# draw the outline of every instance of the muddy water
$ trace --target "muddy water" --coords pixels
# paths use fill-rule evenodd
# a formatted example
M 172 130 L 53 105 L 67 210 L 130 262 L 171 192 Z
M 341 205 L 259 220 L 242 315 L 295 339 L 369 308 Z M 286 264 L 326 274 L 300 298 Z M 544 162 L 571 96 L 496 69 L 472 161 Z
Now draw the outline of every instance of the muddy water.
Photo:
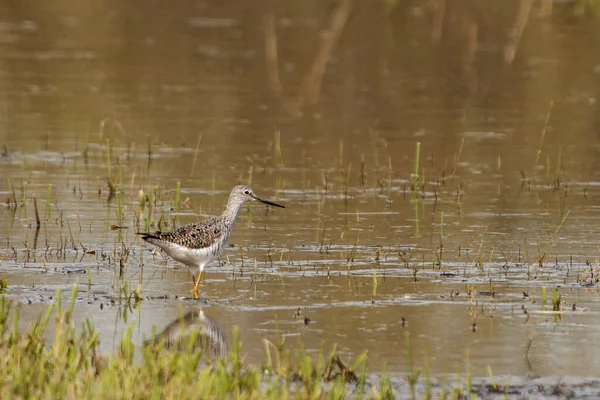
M 169 325 L 177 316 L 200 306 L 230 334 L 236 325 L 251 361 L 262 362 L 263 337 L 275 341 L 277 328 L 293 351 L 301 341 L 311 355 L 335 345 L 347 361 L 368 349 L 370 369 L 407 372 L 405 339 L 408 332 L 415 365 L 439 373 L 463 372 L 468 359 L 473 374 L 485 376 L 488 364 L 497 375 L 596 376 L 599 302 L 597 225 L 600 218 L 600 162 L 597 138 L 600 64 L 597 17 L 578 3 L 556 3 L 527 10 L 517 2 L 489 2 L 486 7 L 428 2 L 370 3 L 362 1 L 240 5 L 233 1 L 185 3 L 179 8 L 134 9 L 117 1 L 89 8 L 65 1 L 51 7 L 14 5 L 0 19 L 1 178 L 0 277 L 8 282 L 7 295 L 20 303 L 23 329 L 52 301 L 58 288 L 68 300 L 72 285 L 78 284 L 76 322 L 90 317 L 101 333 L 103 350 L 111 352 L 130 325 L 138 342 Z M 138 239 L 148 217 L 153 229 L 167 229 L 222 211 L 232 186 L 249 182 L 260 196 L 285 204 L 285 211 L 255 206 L 242 212 L 230 241 L 231 246 L 209 270 L 201 288 L 203 301 L 191 302 L 191 274 Z M 143 301 L 137 306 L 125 305 L 124 284 L 130 289 L 141 285 Z M 420 146 L 417 189 L 413 191 L 417 142 Z M 560 313 L 552 313 L 554 290 L 561 296 Z M 36 240 L 34 194 L 42 224 Z M 175 204 L 176 182 L 181 182 L 181 204 Z M 111 197 L 107 180 L 113 181 L 117 193 Z M 151 209 L 143 199 L 150 194 Z

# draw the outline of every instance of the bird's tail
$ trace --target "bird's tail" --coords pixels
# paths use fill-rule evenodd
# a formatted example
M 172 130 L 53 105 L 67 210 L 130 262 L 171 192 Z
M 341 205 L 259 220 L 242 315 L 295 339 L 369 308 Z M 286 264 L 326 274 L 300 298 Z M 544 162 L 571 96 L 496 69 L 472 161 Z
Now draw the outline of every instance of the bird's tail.
M 150 233 L 138 232 L 135 234 L 140 235 L 141 235 L 143 240 L 148 241 L 149 241 L 153 239 L 159 239 L 159 235 L 158 237 L 155 233 Z

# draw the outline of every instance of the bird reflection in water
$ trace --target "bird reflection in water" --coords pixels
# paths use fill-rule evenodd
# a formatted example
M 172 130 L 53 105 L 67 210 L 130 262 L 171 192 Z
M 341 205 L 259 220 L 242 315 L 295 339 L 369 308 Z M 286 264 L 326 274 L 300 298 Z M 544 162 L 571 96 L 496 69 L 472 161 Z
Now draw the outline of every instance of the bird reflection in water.
M 187 313 L 170 323 L 162 332 L 158 334 L 152 339 L 146 341 L 144 345 L 155 345 L 164 340 L 164 346 L 167 348 L 175 348 L 179 350 L 189 349 L 188 345 L 193 336 L 197 334 L 197 339 L 192 348 L 202 348 L 207 356 L 221 358 L 225 358 L 228 353 L 228 346 L 227 335 L 224 329 L 213 319 L 206 316 L 202 308 Z

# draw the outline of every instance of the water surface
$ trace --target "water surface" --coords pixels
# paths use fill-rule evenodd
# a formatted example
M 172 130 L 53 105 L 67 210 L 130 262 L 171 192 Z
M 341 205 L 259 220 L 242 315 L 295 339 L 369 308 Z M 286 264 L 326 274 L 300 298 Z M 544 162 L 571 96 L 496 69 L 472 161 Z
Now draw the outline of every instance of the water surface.
M 262 362 L 263 337 L 273 341 L 278 330 L 292 351 L 301 343 L 311 355 L 338 345 L 340 355 L 349 362 L 366 349 L 372 371 L 407 372 L 405 339 L 408 332 L 415 365 L 436 374 L 465 372 L 467 360 L 474 376 L 486 376 L 488 364 L 498 376 L 597 376 L 598 364 L 598 240 L 600 173 L 597 140 L 600 61 L 597 16 L 573 3 L 556 2 L 551 10 L 535 4 L 516 43 L 520 2 L 485 2 L 488 8 L 466 2 L 431 8 L 446 2 L 289 2 L 274 5 L 231 2 L 185 2 L 174 8 L 158 4 L 145 10 L 110 2 L 87 7 L 64 1 L 51 6 L 37 2 L 7 7 L 0 22 L 1 181 L 0 277 L 8 281 L 7 295 L 20 303 L 23 329 L 54 300 L 56 288 L 68 299 L 72 285 L 78 285 L 76 324 L 90 317 L 101 334 L 102 349 L 110 353 L 131 324 L 137 344 L 199 305 L 229 333 L 237 326 L 250 361 Z M 251 184 L 259 196 L 284 204 L 286 210 L 271 210 L 259 205 L 243 210 L 221 261 L 210 266 L 201 288 L 203 302 L 190 302 L 191 274 L 144 243 L 135 233 L 147 229 L 167 229 L 222 212 L 230 189 L 238 183 Z M 133 308 L 126 305 L 122 295 L 126 283 L 129 291 L 141 285 L 143 301 Z M 554 289 L 561 296 L 560 313 L 552 312 Z M 41 221 L 36 240 L 35 193 Z M 174 201 L 178 181 L 181 187 L 181 204 Z

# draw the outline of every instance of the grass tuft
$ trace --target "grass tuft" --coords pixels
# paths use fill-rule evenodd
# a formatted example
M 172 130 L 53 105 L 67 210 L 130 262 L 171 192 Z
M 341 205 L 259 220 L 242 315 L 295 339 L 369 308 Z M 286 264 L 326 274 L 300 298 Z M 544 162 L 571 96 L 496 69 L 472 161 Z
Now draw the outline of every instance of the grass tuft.
M 145 345 L 138 349 L 132 340 L 133 326 L 126 331 L 114 354 L 102 356 L 99 352 L 99 335 L 88 318 L 77 332 L 71 320 L 78 291 L 75 285 L 67 307 L 62 306 L 63 297 L 59 289 L 56 294 L 56 303 L 50 305 L 44 315 L 40 314 L 31 328 L 23 335 L 18 330 L 19 310 L 4 296 L 0 297 L 0 382 L 3 398 L 125 398 L 129 399 L 230 398 L 278 399 L 283 398 L 344 398 L 352 391 L 364 391 L 366 371 L 367 352 L 361 353 L 351 368 L 340 359 L 335 349 L 326 362 L 321 355 L 316 363 L 300 349 L 296 362 L 290 362 L 288 350 L 283 356 L 283 343 L 278 339 L 276 344 L 265 341 L 267 358 L 266 367 L 249 364 L 244 360 L 238 330 L 234 328 L 232 351 L 224 358 L 203 357 L 206 347 L 197 345 L 200 334 L 191 334 L 181 346 L 168 346 L 164 340 L 148 340 Z M 46 344 L 45 331 L 53 314 L 55 319 L 54 340 Z M 275 362 L 271 358 L 269 347 L 276 349 Z M 135 291 L 130 297 L 136 298 Z

